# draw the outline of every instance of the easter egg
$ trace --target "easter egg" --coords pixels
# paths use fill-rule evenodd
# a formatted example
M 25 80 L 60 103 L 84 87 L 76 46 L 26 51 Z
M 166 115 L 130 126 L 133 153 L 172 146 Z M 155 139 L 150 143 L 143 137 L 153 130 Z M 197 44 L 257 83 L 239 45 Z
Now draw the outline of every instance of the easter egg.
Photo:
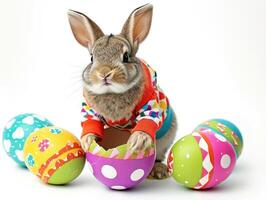
M 25 141 L 31 133 L 41 128 L 49 126 L 52 126 L 52 123 L 45 118 L 35 114 L 30 113 L 26 113 L 26 114 L 17 115 L 8 122 L 4 128 L 3 133 L 3 145 L 5 150 L 10 157 L 17 163 L 22 167 L 26 167 L 24 162 L 23 153 L 23 149 Z
M 222 119 L 214 119 L 201 123 L 195 130 L 195 131 L 207 128 L 209 128 L 213 131 L 225 137 L 233 146 L 236 152 L 237 156 L 238 157 L 239 157 L 243 149 L 243 139 L 241 133 L 237 127 L 232 122 Z
M 72 181 L 79 176 L 83 169 L 85 162 L 85 154 L 81 147 L 79 140 L 72 134 L 66 130 L 55 126 L 51 126 L 40 129 L 32 133 L 28 138 L 25 143 L 24 150 L 24 155 L 25 163 L 28 168 L 33 174 L 37 175 L 40 179 L 46 183 L 51 184 L 59 185 L 68 183 Z
M 155 160 L 155 151 L 154 146 L 150 149 L 144 152 L 134 153 L 130 153 L 127 149 L 127 145 L 125 144 L 116 145 L 112 148 L 108 148 L 104 143 L 112 140 L 104 138 L 100 143 L 93 142 L 86 154 L 87 159 L 90 165 L 91 171 L 95 177 L 99 181 L 111 189 L 118 190 L 123 190 L 135 187 L 143 181 L 149 174 L 154 164 Z
M 179 183 L 184 185 L 189 188 L 198 189 L 204 189 L 213 187 L 219 184 L 225 180 L 231 173 L 235 165 L 236 161 L 236 154 L 233 147 L 230 142 L 227 141 L 225 137 L 214 132 L 210 129 L 205 129 L 201 131 L 192 132 L 193 133 L 184 137 L 175 143 L 171 150 L 169 154 L 167 163 L 169 170 L 172 174 L 173 178 Z

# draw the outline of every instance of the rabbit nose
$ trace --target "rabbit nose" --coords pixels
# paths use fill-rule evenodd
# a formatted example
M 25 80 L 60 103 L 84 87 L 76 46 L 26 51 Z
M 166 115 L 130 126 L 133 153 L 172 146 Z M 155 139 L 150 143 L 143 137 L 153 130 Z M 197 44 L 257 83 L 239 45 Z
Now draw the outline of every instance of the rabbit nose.
M 112 77 L 114 72 L 112 69 L 111 71 L 105 72 L 97 72 L 97 76 L 104 81 L 110 80 Z
M 102 80 L 106 81 L 111 79 L 113 74 L 113 71 L 111 71 L 109 72 L 105 74 L 103 74 L 102 78 L 101 76 Z
M 111 70 L 110 72 L 104 75 L 104 79 L 106 79 L 111 76 L 112 72 Z

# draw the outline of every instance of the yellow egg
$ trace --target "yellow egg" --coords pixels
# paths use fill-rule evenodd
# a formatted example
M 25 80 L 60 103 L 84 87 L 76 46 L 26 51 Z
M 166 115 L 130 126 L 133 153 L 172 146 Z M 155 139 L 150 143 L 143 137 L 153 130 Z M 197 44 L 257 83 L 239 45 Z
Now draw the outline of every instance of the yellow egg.
M 28 168 L 33 174 L 37 175 L 40 179 L 46 183 L 53 184 L 64 184 L 68 183 L 72 181 L 79 176 L 83 169 L 85 162 L 85 154 L 81 147 L 79 140 L 71 133 L 64 129 L 53 126 L 49 127 L 42 128 L 32 133 L 28 138 L 25 143 L 24 150 L 24 155 L 25 163 Z

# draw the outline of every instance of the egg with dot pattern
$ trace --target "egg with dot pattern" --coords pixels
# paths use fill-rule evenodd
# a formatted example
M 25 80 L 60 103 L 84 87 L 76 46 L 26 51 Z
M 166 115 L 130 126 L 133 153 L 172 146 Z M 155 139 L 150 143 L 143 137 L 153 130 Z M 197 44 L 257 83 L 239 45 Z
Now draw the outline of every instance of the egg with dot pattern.
M 127 135 L 124 133 L 118 138 L 113 138 L 108 136 L 106 133 L 104 138 L 99 143 L 93 142 L 86 154 L 87 160 L 89 162 L 90 170 L 97 180 L 111 189 L 116 190 L 124 190 L 129 189 L 135 187 L 141 183 L 149 174 L 154 164 L 156 155 L 154 146 L 154 144 L 152 148 L 142 152 L 129 152 L 127 149 L 126 138 L 123 143 L 110 148 L 106 148 L 105 141 L 112 141 L 117 144 L 119 143 L 113 141 Z
M 5 126 L 3 132 L 3 145 L 5 150 L 10 157 L 18 164 L 22 167 L 26 167 L 23 156 L 23 150 L 24 144 L 29 135 L 33 132 L 41 128 L 49 126 L 53 126 L 51 122 L 45 118 L 36 114 L 28 113 L 24 113 L 26 114 L 21 114 L 16 116 L 10 120 L 9 121 Z
M 40 178 L 44 182 L 50 184 L 59 185 L 66 184 L 72 181 L 78 177 L 82 171 L 85 163 L 85 154 L 81 147 L 79 140 L 71 133 L 64 129 L 55 126 L 51 126 L 40 129 L 31 134 L 28 138 L 25 143 L 24 150 L 24 155 L 25 163 L 28 168 L 32 173 Z
M 174 179 L 179 183 L 189 188 L 198 189 L 204 189 L 211 188 L 221 183 L 226 180 L 233 170 L 236 162 L 236 154 L 233 147 L 230 142 L 227 141 L 225 137 L 218 134 L 214 132 L 210 129 L 205 129 L 200 131 L 196 131 L 191 134 L 184 137 L 175 143 L 171 149 L 169 154 L 167 162 L 169 171 L 171 172 Z
M 240 131 L 237 127 L 236 125 L 229 121 L 224 119 L 211 119 L 213 120 L 209 120 L 202 123 L 195 129 L 195 131 L 208 128 L 217 133 L 225 137 L 233 146 L 236 152 L 238 158 L 241 154 L 243 149 L 243 139 L 242 135 Z

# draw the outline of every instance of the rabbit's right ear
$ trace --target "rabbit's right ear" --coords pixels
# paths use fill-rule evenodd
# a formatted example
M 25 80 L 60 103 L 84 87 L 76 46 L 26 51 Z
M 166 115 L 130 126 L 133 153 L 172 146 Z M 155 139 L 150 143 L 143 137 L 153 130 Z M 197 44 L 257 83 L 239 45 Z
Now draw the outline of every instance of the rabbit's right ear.
M 70 10 L 69 9 L 68 14 L 69 21 L 71 28 L 71 29 L 77 41 L 83 46 L 87 48 L 90 50 L 94 42 L 99 38 L 103 36 L 104 36 L 104 34 L 100 28 L 99 29 L 98 25 L 85 15 L 82 13 L 76 11 Z
M 150 29 L 152 20 L 153 7 L 151 4 L 147 4 L 137 8 L 131 13 L 123 27 L 121 34 L 125 36 L 126 38 L 130 43 L 132 47 L 132 52 L 134 55 L 137 51 L 139 44 L 144 41 L 148 34 Z

